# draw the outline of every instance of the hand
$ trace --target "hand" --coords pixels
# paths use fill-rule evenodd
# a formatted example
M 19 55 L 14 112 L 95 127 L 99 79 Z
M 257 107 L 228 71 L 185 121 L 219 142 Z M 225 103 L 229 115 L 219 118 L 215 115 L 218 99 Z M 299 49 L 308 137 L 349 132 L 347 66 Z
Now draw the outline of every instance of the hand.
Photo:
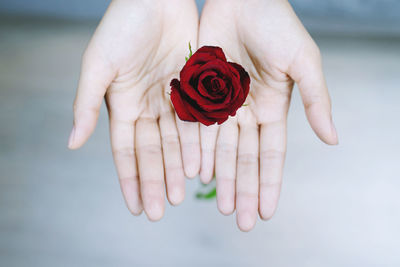
M 286 129 L 287 115 L 294 81 L 298 84 L 309 123 L 320 139 L 329 145 L 338 144 L 337 135 L 331 117 L 331 103 L 322 70 L 319 49 L 298 19 L 287 1 L 283 0 L 209 0 L 205 4 L 201 18 L 199 33 L 199 47 L 206 45 L 215 45 L 223 48 L 229 61 L 241 64 L 251 75 L 251 89 L 246 102 L 248 105 L 239 109 L 237 115 L 220 126 L 200 127 L 202 158 L 200 175 L 203 182 L 207 184 L 212 178 L 215 154 L 215 170 L 217 186 L 217 205 L 222 214 L 230 214 L 236 209 L 238 226 L 243 232 L 254 228 L 258 213 L 262 219 L 269 219 L 274 213 L 279 198 L 286 147 Z
M 175 114 L 169 100 L 170 82 L 173 77 L 177 77 L 188 51 L 187 45 L 190 40 L 192 44 L 197 44 L 198 16 L 197 9 L 194 1 L 180 0 L 160 1 L 140 0 L 142 1 L 112 1 L 106 13 L 84 53 L 80 81 L 74 105 L 74 126 L 70 137 L 69 148 L 76 149 L 83 145 L 94 130 L 104 95 L 109 114 L 112 150 L 123 194 L 129 209 L 135 215 L 140 214 L 143 208 L 150 220 L 159 220 L 163 215 L 165 203 L 164 174 L 166 182 L 168 201 L 175 206 L 184 199 L 184 171 L 189 178 L 197 175 L 200 167 L 199 123 L 184 123 L 175 119 Z M 181 141 L 181 148 L 179 142 L 179 136 Z

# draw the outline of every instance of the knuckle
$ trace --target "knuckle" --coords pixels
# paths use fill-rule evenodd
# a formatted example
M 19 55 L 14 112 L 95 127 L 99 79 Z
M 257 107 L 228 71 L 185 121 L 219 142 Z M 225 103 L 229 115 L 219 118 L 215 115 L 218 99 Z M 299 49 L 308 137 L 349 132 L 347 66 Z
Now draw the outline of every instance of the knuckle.
M 261 126 L 272 127 L 272 126 L 279 127 L 285 127 L 286 125 L 286 117 L 282 115 L 283 116 L 281 116 L 274 118 L 269 118 L 268 120 L 264 120 L 261 124 Z
M 219 175 L 216 175 L 216 178 L 217 184 L 225 184 L 223 185 L 229 184 L 233 184 L 234 186 L 235 180 L 235 176 L 233 175 L 227 175 L 223 176 Z
M 250 153 L 243 153 L 238 155 L 238 164 L 245 165 L 253 165 L 258 163 L 258 156 L 256 154 Z
M 120 176 L 119 179 L 122 181 L 126 181 L 128 180 L 132 182 L 137 182 L 139 181 L 139 177 L 136 173 L 135 175 L 124 176 Z
M 80 104 L 75 101 L 73 105 L 73 109 L 75 116 L 81 116 L 86 114 L 87 115 L 92 115 L 96 117 L 98 116 L 100 111 L 99 108 L 92 106 L 84 106 Z
M 157 155 L 161 153 L 161 148 L 160 144 L 146 144 L 144 145 L 138 146 L 136 149 L 141 153 L 145 153 L 150 155 L 153 156 Z
M 261 180 L 260 183 L 260 187 L 266 188 L 275 187 L 280 187 L 282 183 L 283 182 L 279 179 L 269 179 L 265 180 Z
M 266 149 L 268 150 L 261 151 L 260 156 L 261 158 L 269 160 L 280 160 L 285 157 L 285 153 L 284 151 L 280 151 L 276 149 Z
M 236 152 L 237 148 L 237 146 L 236 144 L 222 143 L 217 143 L 217 148 L 216 146 L 217 152 L 218 153 L 231 154 Z
M 182 148 L 183 147 L 189 149 L 196 149 L 200 148 L 200 143 L 197 141 L 191 141 L 187 140 L 189 141 L 181 141 Z
M 134 151 L 132 147 L 121 147 L 119 148 L 113 149 L 113 151 L 112 151 L 115 157 L 133 157 L 134 155 Z
M 305 101 L 304 105 L 305 109 L 309 109 L 313 106 L 318 105 L 316 104 L 322 103 L 323 99 L 321 95 L 314 95 L 316 94 L 308 96 L 307 101 Z
M 170 134 L 172 135 L 167 135 L 162 137 L 162 139 L 163 145 L 172 146 L 179 144 L 179 139 L 177 135 L 174 135 Z
M 140 182 L 143 187 L 152 187 L 154 189 L 155 186 L 156 188 L 164 186 L 164 180 L 160 179 L 152 178 L 142 178 Z
M 238 191 L 237 193 L 237 197 L 246 198 L 251 199 L 258 198 L 258 194 L 257 192 L 245 191 Z

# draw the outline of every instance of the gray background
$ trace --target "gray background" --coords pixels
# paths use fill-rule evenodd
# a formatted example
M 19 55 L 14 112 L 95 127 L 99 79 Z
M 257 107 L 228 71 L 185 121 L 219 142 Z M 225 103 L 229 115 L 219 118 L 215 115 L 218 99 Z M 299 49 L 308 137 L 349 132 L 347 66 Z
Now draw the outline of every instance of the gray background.
M 198 180 L 187 181 L 186 201 L 179 207 L 169 207 L 163 220 L 156 223 L 149 223 L 145 217 L 132 217 L 124 206 L 110 152 L 107 116 L 103 106 L 96 132 L 82 150 L 71 152 L 65 148 L 72 121 L 72 104 L 79 73 L 81 55 L 108 1 L 93 0 L 89 1 L 0 0 L 0 130 L 0 267 L 35 266 L 41 267 L 72 266 L 283 266 L 325 267 L 350 266 L 400 266 L 400 196 L 400 140 L 400 90 L 398 81 L 400 68 L 399 1 L 325 1 L 297 0 L 292 3 L 320 47 L 324 60 L 324 67 L 333 102 L 334 115 L 341 145 L 331 148 L 319 142 L 308 125 L 298 92 L 295 87 L 288 123 L 288 149 L 281 200 L 275 217 L 269 222 L 259 221 L 251 233 L 242 233 L 236 228 L 234 216 L 223 216 L 217 212 L 215 201 L 198 201 L 193 196 L 200 186 Z
M 318 0 L 291 0 L 290 2 L 300 17 L 308 28 L 315 32 L 334 32 L 358 34 L 372 33 L 376 34 L 378 33 L 385 34 L 400 33 L 400 1 L 396 0 L 326 0 L 322 1 Z M 0 3 L 0 13 L 16 15 L 43 16 L 71 19 L 100 19 L 110 1 L 106 0 L 30 0 L 2 0 Z M 196 0 L 200 10 L 206 0 Z
M 316 0 L 290 0 L 290 2 L 296 10 L 300 16 L 305 15 L 309 15 L 325 17 L 350 18 L 364 20 L 395 20 L 399 21 L 400 19 L 398 11 L 400 6 L 399 0 L 326 0 L 322 1 Z M 46 15 L 69 18 L 100 18 L 109 3 L 109 0 L 60 0 L 56 1 L 52 0 L 2 0 L 0 3 L 0 11 L 16 14 L 27 14 Z M 204 4 L 205 0 L 196 0 L 200 7 Z

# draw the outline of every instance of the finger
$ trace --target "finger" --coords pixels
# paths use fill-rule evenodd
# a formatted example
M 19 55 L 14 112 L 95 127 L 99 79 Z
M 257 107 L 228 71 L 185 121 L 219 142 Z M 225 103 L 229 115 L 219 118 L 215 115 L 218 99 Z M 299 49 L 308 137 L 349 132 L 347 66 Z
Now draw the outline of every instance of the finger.
M 272 122 L 261 125 L 260 134 L 260 184 L 259 207 L 259 213 L 261 218 L 265 220 L 270 219 L 273 215 L 276 209 L 278 202 L 282 180 L 283 169 L 286 149 L 286 121 L 280 120 L 281 121 Z
M 330 98 L 322 69 L 322 65 L 321 58 L 318 47 L 314 44 L 304 50 L 296 59 L 293 66 L 290 70 L 289 74 L 295 81 L 298 85 L 305 109 L 308 120 L 312 128 L 319 138 L 324 142 L 331 145 L 334 145 L 338 143 L 337 133 L 332 119 Z
M 159 129 L 155 119 L 141 118 L 136 123 L 136 138 L 135 143 L 137 156 L 141 190 L 141 194 L 145 213 L 151 221 L 156 221 L 162 218 L 164 212 L 165 206 L 164 173 L 163 162 Z
M 106 62 L 89 47 L 83 58 L 81 73 L 76 96 L 74 103 L 74 124 L 69 138 L 68 147 L 71 149 L 76 149 L 80 147 L 85 143 L 92 133 L 94 131 L 98 117 L 100 108 L 107 88 L 112 81 L 114 74 L 110 69 L 112 69 L 103 62 Z
M 200 154 L 199 127 L 199 123 L 195 122 L 188 122 L 180 120 L 176 115 L 176 122 L 178 130 L 181 146 L 182 154 L 182 158 L 184 169 L 185 175 L 190 178 L 194 178 L 199 173 L 200 165 Z
M 220 212 L 225 215 L 231 214 L 235 208 L 235 189 L 236 167 L 238 140 L 238 128 L 236 118 L 231 118 L 220 126 L 216 147 L 215 171 L 216 175 L 217 205 Z
M 132 122 L 117 120 L 111 116 L 110 119 L 110 131 L 112 150 L 122 192 L 128 208 L 133 215 L 139 215 L 143 209 L 140 193 L 140 186 L 138 176 L 134 144 L 134 123 Z
M 239 132 L 238 154 L 237 165 L 236 197 L 237 224 L 242 231 L 248 231 L 252 229 L 256 223 L 258 206 L 258 200 L 259 166 L 259 138 L 258 127 L 255 121 L 249 118 L 242 120 L 239 116 L 238 120 L 240 125 Z M 247 123 L 240 123 L 240 121 L 244 121 Z
M 169 202 L 173 205 L 179 204 L 183 201 L 185 193 L 185 182 L 179 141 L 178 132 L 177 132 L 174 114 L 173 112 L 167 112 L 160 116 L 159 123 L 161 133 L 162 145 L 164 164 L 166 174 L 166 178 L 167 194 Z
M 217 136 L 219 126 L 217 124 L 209 126 L 201 125 L 200 126 L 200 133 L 201 155 L 201 159 L 200 178 L 203 183 L 208 184 L 212 180 L 214 172 L 215 151 L 215 147 Z

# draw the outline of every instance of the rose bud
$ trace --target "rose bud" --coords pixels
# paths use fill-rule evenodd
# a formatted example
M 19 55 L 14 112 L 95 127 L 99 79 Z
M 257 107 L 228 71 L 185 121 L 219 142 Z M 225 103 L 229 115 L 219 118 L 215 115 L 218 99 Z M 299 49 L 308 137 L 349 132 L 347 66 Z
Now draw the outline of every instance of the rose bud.
M 170 98 L 179 118 L 184 121 L 199 122 L 208 126 L 216 123 L 220 124 L 226 121 L 229 116 L 234 116 L 236 112 L 244 103 L 249 92 L 250 78 L 248 74 L 241 65 L 227 61 L 223 51 L 220 47 L 207 46 L 203 46 L 194 53 L 188 60 L 180 72 L 180 80 L 174 79 L 170 82 L 171 88 Z

